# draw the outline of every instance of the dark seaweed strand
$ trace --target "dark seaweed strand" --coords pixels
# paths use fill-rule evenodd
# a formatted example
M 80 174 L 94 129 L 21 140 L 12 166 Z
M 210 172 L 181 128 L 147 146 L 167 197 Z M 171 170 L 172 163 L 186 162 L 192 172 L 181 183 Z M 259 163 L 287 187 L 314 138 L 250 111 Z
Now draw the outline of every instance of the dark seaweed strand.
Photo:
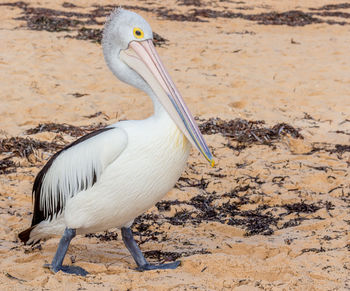
M 33 186 L 32 194 L 34 199 L 34 210 L 32 222 L 31 226 L 34 226 L 44 220 L 48 219 L 52 219 L 54 215 L 57 215 L 63 211 L 65 204 L 58 198 L 56 209 L 52 211 L 45 215 L 44 211 L 40 209 L 40 200 L 42 185 L 45 176 L 48 171 L 57 157 L 64 151 L 91 138 L 97 135 L 109 130 L 114 129 L 114 127 L 107 127 L 105 128 L 99 129 L 83 136 L 66 147 L 54 154 L 41 170 L 36 177 Z M 96 174 L 94 171 L 92 185 L 96 182 Z M 84 188 L 80 190 L 85 190 Z M 84 185 L 84 183 L 81 184 Z

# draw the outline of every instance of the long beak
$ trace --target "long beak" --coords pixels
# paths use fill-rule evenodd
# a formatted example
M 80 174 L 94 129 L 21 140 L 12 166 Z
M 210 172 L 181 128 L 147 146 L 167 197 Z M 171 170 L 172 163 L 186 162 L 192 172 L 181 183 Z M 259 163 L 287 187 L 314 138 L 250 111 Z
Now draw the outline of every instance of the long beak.
M 160 102 L 165 108 L 176 124 L 187 138 L 202 154 L 211 165 L 214 166 L 214 161 L 211 153 L 193 117 L 185 103 L 181 95 L 175 86 L 160 59 L 154 47 L 152 40 L 146 40 L 141 42 L 135 41 L 130 42 L 128 49 L 120 51 L 120 58 L 130 67 L 142 76 L 144 80 L 148 83 L 157 96 Z

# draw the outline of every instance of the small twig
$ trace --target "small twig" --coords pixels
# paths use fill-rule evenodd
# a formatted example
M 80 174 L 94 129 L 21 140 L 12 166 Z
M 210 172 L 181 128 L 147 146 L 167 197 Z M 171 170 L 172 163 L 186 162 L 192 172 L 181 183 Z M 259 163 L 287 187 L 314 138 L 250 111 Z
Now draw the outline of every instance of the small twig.
M 14 276 L 8 273 L 5 273 L 6 276 L 11 279 L 16 280 L 20 282 L 26 282 L 26 280 L 21 279 Z

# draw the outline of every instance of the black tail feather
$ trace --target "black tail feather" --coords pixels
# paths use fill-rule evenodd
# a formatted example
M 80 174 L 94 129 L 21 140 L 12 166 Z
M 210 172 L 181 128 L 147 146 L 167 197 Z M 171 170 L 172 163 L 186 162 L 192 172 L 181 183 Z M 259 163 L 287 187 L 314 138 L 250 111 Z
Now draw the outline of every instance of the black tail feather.
M 35 225 L 23 231 L 18 234 L 19 239 L 25 244 L 27 244 L 27 242 L 30 238 L 30 234 L 32 230 L 37 226 Z

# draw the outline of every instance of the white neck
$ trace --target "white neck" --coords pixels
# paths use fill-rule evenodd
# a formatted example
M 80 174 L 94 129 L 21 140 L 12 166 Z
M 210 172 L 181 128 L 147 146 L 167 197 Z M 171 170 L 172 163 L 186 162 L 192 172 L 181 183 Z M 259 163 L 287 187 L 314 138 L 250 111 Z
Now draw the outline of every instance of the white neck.
M 144 91 L 148 94 L 152 101 L 153 105 L 154 113 L 152 114 L 156 117 L 160 116 L 165 114 L 168 115 L 168 113 L 163 106 L 159 101 L 159 100 L 157 96 L 153 91 L 154 90 L 150 89 Z M 170 119 L 170 116 L 169 117 Z

